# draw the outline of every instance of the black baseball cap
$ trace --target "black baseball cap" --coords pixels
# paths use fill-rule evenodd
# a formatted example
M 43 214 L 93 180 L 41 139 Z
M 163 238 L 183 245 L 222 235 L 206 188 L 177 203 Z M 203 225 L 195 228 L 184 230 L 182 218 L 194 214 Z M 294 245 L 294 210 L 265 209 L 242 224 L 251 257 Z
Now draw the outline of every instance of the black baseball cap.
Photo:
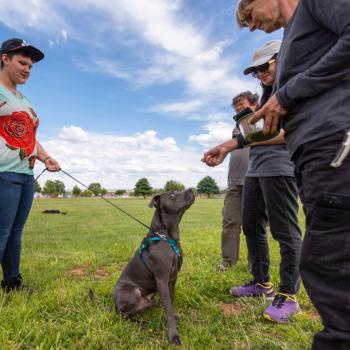
M 33 61 L 37 62 L 43 59 L 44 57 L 44 53 L 27 42 L 25 40 L 16 38 L 12 38 L 7 40 L 2 43 L 1 48 L 1 54 L 7 53 L 5 54 L 13 53 L 17 51 L 19 51 L 28 54 L 33 60 Z

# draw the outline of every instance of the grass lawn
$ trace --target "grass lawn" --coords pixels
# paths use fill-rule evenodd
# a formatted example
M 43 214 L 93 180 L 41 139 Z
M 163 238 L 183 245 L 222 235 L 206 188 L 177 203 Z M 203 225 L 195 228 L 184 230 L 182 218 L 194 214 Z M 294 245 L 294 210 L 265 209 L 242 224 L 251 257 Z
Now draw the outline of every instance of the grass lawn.
M 0 349 L 163 349 L 172 348 L 168 344 L 166 322 L 163 309 L 157 308 L 138 315 L 139 323 L 128 322 L 115 312 L 113 306 L 113 289 L 120 272 L 138 247 L 146 231 L 143 227 L 100 199 L 36 199 L 24 232 L 22 252 L 21 272 L 25 280 L 35 291 L 31 296 L 25 293 L 0 294 Z M 233 299 L 227 292 L 232 285 L 246 282 L 251 278 L 247 272 L 245 243 L 242 237 L 240 262 L 232 269 L 223 273 L 214 272 L 220 257 L 221 211 L 223 199 L 198 199 L 184 216 L 181 225 L 181 240 L 184 253 L 184 263 L 178 279 L 175 300 L 175 308 L 179 315 L 178 328 L 182 341 L 181 349 L 248 349 L 255 350 L 286 349 L 290 350 L 309 349 L 313 333 L 321 329 L 320 320 L 303 288 L 299 294 L 299 301 L 304 312 L 289 325 L 276 325 L 262 319 L 261 314 L 267 305 L 263 300 Z M 153 210 L 147 207 L 148 200 L 136 199 L 121 199 L 114 202 L 149 225 Z M 274 284 L 278 287 L 279 248 L 275 241 L 271 240 L 271 272 Z M 45 215 L 40 212 L 46 209 L 59 209 L 68 215 Z M 91 287 L 95 292 L 96 302 L 92 303 L 87 295 Z M 300 222 L 305 223 L 300 211 Z

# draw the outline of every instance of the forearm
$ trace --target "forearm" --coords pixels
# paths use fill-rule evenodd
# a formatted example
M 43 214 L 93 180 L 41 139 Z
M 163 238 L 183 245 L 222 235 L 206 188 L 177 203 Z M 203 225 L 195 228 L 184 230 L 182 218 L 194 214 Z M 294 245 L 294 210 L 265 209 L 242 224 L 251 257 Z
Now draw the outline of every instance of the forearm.
M 248 145 L 247 146 L 247 147 L 251 146 L 262 145 L 271 145 L 284 144 L 285 142 L 284 134 L 285 134 L 284 130 L 282 129 L 281 129 L 279 134 L 275 137 L 269 140 L 260 142 L 255 142 Z
M 41 144 L 40 145 L 39 141 L 36 141 L 37 151 L 37 156 L 38 160 L 39 160 L 43 162 L 47 159 L 51 157 L 50 156 L 45 150 Z
M 238 143 L 236 137 L 233 138 L 219 145 L 219 147 L 221 147 L 227 149 L 227 153 L 231 152 L 232 151 L 237 149 L 238 147 Z

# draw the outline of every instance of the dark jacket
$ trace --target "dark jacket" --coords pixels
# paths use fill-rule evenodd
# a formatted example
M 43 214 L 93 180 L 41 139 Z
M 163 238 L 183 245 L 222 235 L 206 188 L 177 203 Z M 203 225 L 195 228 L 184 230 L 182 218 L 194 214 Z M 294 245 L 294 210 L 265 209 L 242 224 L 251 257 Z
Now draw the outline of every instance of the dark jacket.
M 283 119 L 283 127 L 286 132 L 285 137 L 289 151 L 293 154 L 302 144 L 331 135 L 338 131 L 350 130 L 350 0 L 301 0 L 284 33 L 284 38 L 278 59 L 276 82 L 276 97 L 288 113 Z

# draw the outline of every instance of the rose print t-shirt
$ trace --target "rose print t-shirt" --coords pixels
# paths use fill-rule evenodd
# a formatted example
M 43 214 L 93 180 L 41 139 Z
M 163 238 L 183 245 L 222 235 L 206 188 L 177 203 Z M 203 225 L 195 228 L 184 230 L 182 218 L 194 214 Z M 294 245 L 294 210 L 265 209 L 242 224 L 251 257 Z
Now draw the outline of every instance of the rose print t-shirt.
M 4 87 L 0 85 L 0 172 L 14 172 L 24 174 L 33 175 L 33 169 L 37 154 L 36 143 L 36 131 L 39 124 L 39 120 L 29 101 L 23 96 L 19 97 Z

